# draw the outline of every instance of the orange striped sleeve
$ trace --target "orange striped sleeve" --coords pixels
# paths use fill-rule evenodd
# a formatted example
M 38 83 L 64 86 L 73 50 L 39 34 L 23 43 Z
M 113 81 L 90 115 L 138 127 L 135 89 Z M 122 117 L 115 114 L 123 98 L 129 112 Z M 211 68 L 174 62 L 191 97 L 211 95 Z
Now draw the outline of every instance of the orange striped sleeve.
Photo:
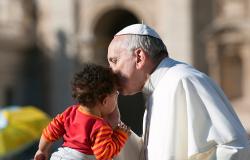
M 95 132 L 91 138 L 93 142 L 92 149 L 97 160 L 111 160 L 114 156 L 118 154 L 128 138 L 128 134 L 125 132 L 119 129 L 113 130 L 112 129 L 110 126 L 106 125 L 99 127 Z
M 48 125 L 47 127 L 43 129 L 43 133 L 42 134 L 47 140 L 52 142 L 58 140 L 65 132 L 63 123 L 64 121 L 64 117 L 63 112 L 62 114 L 58 114 Z

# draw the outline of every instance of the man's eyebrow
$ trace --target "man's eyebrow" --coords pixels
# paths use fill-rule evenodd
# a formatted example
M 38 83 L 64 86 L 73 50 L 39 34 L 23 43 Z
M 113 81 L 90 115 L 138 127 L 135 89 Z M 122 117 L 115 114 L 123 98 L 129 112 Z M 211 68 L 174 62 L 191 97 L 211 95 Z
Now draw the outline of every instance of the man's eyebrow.
M 109 57 L 110 60 L 117 59 L 117 57 Z

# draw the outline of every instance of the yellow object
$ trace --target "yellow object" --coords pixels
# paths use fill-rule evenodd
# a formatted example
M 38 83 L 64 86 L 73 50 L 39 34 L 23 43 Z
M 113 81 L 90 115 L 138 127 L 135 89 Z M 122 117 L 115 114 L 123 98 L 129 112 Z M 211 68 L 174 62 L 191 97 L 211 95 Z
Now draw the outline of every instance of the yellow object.
M 0 128 L 0 157 L 16 152 L 26 146 L 39 139 L 41 135 L 43 128 L 49 123 L 50 119 L 45 113 L 33 106 L 23 106 L 25 107 L 9 108 L 0 110 L 0 116 L 6 120 L 6 125 L 1 127 Z

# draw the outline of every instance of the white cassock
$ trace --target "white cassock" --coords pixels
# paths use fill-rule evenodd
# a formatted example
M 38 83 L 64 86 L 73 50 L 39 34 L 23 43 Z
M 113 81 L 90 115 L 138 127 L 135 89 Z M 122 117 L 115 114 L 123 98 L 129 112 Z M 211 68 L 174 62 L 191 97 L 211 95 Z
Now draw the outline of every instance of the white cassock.
M 144 92 L 148 95 L 146 104 L 147 108 L 144 117 L 144 136 L 141 138 L 133 134 L 131 136 L 125 147 L 116 160 L 142 160 L 146 159 L 151 160 L 250 160 L 250 147 L 248 137 L 242 125 L 228 100 L 223 93 L 211 79 L 204 74 L 198 71 L 191 66 L 174 60 L 170 58 L 165 58 L 151 75 L 144 88 Z

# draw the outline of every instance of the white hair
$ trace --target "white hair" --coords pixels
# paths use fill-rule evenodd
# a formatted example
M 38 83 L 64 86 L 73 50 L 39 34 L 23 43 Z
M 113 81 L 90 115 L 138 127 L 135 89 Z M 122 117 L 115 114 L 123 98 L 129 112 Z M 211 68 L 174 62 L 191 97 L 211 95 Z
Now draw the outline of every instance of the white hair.
M 141 35 L 126 35 L 126 38 L 121 42 L 124 48 L 125 46 L 129 51 L 133 52 L 136 49 L 140 48 L 144 50 L 152 59 L 156 61 L 160 59 L 158 58 L 162 58 L 163 55 L 168 56 L 167 48 L 166 47 L 162 40 L 160 39 L 149 36 Z

